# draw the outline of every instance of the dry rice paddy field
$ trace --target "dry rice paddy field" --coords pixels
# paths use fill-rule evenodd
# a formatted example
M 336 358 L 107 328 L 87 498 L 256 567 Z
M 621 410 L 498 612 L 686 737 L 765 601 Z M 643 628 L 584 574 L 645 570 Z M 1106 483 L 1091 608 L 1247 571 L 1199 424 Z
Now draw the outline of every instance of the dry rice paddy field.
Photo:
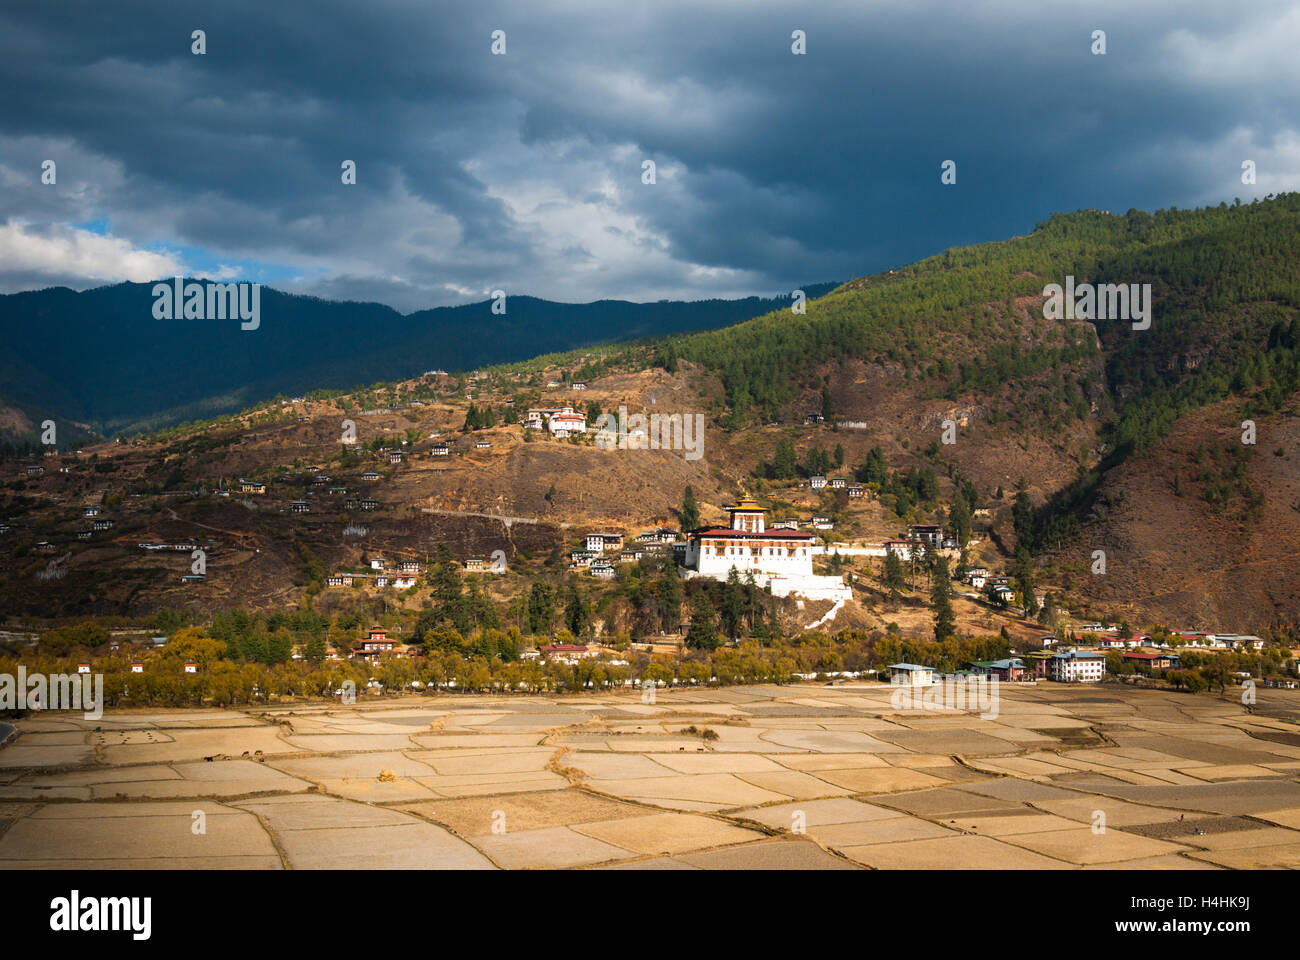
M 352 707 L 305 705 L 248 713 L 217 709 L 111 711 L 95 722 L 74 714 L 40 714 L 15 722 L 19 735 L 0 751 L 0 868 L 373 868 L 890 869 L 1284 868 L 1300 864 L 1300 693 L 1262 689 L 1253 715 L 1231 700 L 1106 685 L 1083 689 L 1052 685 L 1002 687 L 998 715 L 894 710 L 888 686 L 870 685 L 755 687 L 663 692 L 649 705 L 636 696 L 403 698 Z

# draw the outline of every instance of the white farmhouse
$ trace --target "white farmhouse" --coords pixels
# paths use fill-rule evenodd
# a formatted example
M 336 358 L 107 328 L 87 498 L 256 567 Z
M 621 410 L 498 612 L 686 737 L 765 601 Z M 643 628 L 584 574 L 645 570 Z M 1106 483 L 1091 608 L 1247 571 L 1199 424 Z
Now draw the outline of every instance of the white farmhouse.
M 585 416 L 581 413 L 571 412 L 558 412 L 551 415 L 548 420 L 549 429 L 554 436 L 562 438 L 586 432 Z
M 919 686 L 927 686 L 935 683 L 935 668 L 906 662 L 889 665 L 890 683 L 894 685 Z
M 1069 651 L 1053 655 L 1049 664 L 1050 678 L 1060 682 L 1099 682 L 1104 678 L 1105 658 L 1103 654 L 1081 651 Z

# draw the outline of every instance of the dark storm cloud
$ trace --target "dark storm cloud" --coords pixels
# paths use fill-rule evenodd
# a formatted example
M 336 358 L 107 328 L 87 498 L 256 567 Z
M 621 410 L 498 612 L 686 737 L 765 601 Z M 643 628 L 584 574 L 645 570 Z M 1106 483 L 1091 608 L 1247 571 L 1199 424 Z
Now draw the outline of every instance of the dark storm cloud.
M 263 3 L 10 5 L 0 17 L 0 183 L 0 281 L 6 290 L 64 282 L 85 287 L 179 261 L 193 268 L 197 249 L 213 264 L 263 264 L 275 285 L 330 296 L 383 300 L 405 310 L 481 297 L 494 287 L 560 299 L 692 297 L 774 292 L 802 282 L 868 273 L 955 245 L 1023 233 L 1055 209 L 1191 206 L 1300 187 L 1296 45 L 1300 16 L 1284 3 L 1255 4 L 1249 12 L 1183 3 L 991 4 L 673 2 L 621 7 L 572 2 L 316 4 L 288 9 Z M 40 162 L 58 161 L 58 186 L 39 185 Z M 940 162 L 958 162 L 957 186 L 939 184 Z M 808 55 L 791 55 L 791 30 L 807 31 Z M 1239 183 L 1244 158 L 1258 162 L 1258 185 Z M 507 55 L 488 53 L 494 29 L 507 31 Z M 190 54 L 190 32 L 206 30 L 207 55 Z M 339 181 L 342 160 L 358 163 L 357 186 Z M 1106 30 L 1107 55 L 1089 53 L 1094 29 Z M 641 184 L 642 160 L 657 163 L 657 183 Z M 107 220 L 109 237 L 69 226 Z

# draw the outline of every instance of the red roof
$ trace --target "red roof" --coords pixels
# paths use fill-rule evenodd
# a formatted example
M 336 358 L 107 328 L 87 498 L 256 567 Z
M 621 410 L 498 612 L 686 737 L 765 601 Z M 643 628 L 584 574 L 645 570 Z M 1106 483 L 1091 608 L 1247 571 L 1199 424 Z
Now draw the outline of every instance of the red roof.
M 565 644 L 542 645 L 539 650 L 550 652 L 586 652 L 588 649 L 587 645 Z

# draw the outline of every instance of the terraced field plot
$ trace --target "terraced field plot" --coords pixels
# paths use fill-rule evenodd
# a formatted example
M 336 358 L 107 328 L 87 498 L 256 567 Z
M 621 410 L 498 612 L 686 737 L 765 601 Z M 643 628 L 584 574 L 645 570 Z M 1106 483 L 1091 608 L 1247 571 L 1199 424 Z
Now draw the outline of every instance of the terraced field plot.
M 16 722 L 18 736 L 0 751 L 0 868 L 200 868 L 688 869 L 1271 868 L 1300 866 L 1300 693 L 1264 690 L 1254 714 L 1230 700 L 1107 686 L 1089 691 L 1057 685 L 1002 686 L 998 714 L 895 711 L 888 686 L 757 687 L 661 692 L 653 705 L 635 696 L 401 698 L 348 707 L 309 704 L 260 710 L 112 711 L 96 722 L 74 714 L 37 714 Z

